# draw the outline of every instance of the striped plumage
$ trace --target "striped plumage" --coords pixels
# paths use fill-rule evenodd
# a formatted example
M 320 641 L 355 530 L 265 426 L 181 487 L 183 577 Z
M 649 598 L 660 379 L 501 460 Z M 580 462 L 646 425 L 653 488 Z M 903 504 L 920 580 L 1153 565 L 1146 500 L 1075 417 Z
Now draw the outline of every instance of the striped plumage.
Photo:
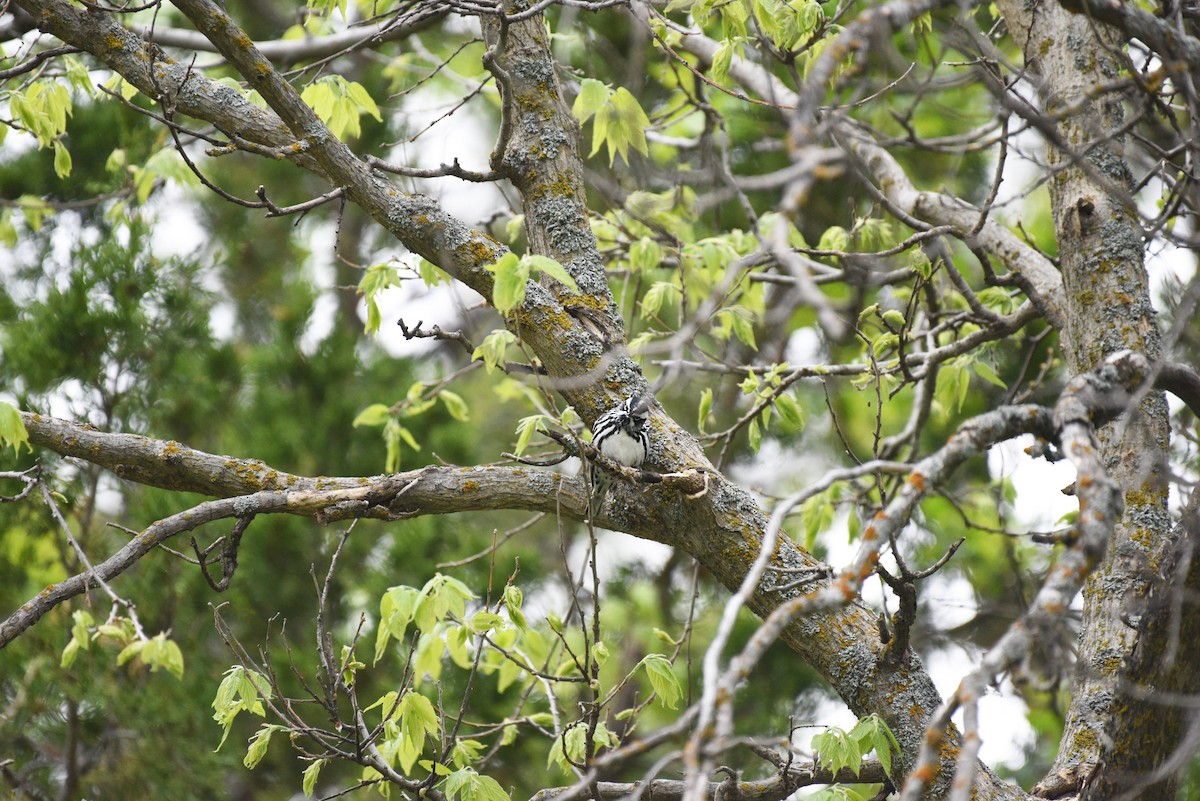
M 649 408 L 650 398 L 636 394 L 628 397 L 620 404 L 597 418 L 592 427 L 594 447 L 607 457 L 624 466 L 639 467 L 645 462 L 649 444 L 648 436 L 645 429 Z M 598 513 L 613 477 L 594 463 L 591 468 L 592 497 L 589 509 L 593 516 Z

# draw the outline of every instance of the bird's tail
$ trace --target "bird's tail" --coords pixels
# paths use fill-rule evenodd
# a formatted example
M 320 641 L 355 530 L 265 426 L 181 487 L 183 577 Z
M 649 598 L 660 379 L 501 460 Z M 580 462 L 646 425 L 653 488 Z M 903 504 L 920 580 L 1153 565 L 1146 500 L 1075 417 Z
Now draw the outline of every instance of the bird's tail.
M 611 477 L 601 470 L 592 469 L 592 494 L 589 500 L 589 517 L 594 521 L 596 517 L 601 509 L 611 483 Z

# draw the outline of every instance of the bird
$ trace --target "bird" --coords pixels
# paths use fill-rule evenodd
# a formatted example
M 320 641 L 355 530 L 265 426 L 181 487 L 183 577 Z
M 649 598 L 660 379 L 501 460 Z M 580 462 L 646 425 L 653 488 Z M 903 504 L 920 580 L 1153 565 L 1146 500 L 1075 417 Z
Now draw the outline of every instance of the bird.
M 640 468 L 646 459 L 649 443 L 648 435 L 645 427 L 651 399 L 638 393 L 627 397 L 624 401 L 598 417 L 592 427 L 592 445 L 602 454 L 620 465 Z M 593 518 L 600 508 L 614 478 L 598 465 L 593 463 L 591 469 L 592 497 L 588 508 Z

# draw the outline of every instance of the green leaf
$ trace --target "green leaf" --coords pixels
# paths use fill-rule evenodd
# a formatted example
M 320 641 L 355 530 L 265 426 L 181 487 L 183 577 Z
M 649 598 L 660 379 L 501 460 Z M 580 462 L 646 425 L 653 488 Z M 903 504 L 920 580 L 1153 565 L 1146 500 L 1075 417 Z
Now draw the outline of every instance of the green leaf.
M 184 670 L 184 664 L 181 650 L 176 642 L 172 640 L 164 638 L 159 664 L 178 679 L 182 678 Z
M 441 730 L 441 723 L 433 704 L 429 699 L 413 690 L 409 690 L 400 701 L 397 715 L 400 721 L 402 731 L 406 737 L 418 744 L 422 744 L 427 736 L 436 738 Z
M 135 184 L 139 203 L 145 203 L 160 177 L 165 181 L 187 186 L 199 184 L 195 175 L 183 160 L 179 153 L 172 148 L 165 148 L 151 155 L 143 167 L 136 170 Z
M 413 587 L 397 586 L 388 589 L 380 599 L 380 620 L 377 633 L 374 663 L 377 663 L 382 656 L 390 639 L 394 638 L 403 642 L 409 625 L 413 618 L 416 607 L 421 597 L 420 592 Z
M 81 648 L 80 641 L 72 637 L 64 648 L 60 661 L 60 667 L 66 669 L 72 666 Z
M 490 373 L 506 364 L 505 354 L 509 345 L 517 342 L 517 337 L 511 332 L 506 329 L 497 329 L 487 335 L 481 345 L 477 346 L 472 355 L 472 360 L 483 359 L 486 370 Z
M 352 427 L 357 428 L 361 426 L 379 426 L 385 424 L 391 417 L 391 410 L 389 406 L 381 403 L 375 403 L 365 408 L 357 415 L 352 423 Z
M 885 721 L 876 714 L 872 714 L 859 720 L 848 735 L 855 740 L 864 754 L 874 751 L 879 759 L 887 775 L 891 778 L 892 749 L 899 753 L 900 749 L 898 742 Z
M 364 112 L 377 120 L 382 120 L 379 109 L 364 87 L 337 75 L 327 75 L 309 84 L 301 93 L 301 98 L 329 128 L 331 133 L 339 139 L 359 136 L 361 132 L 360 117 Z
M 397 423 L 396 426 L 396 432 L 404 442 L 404 444 L 416 451 L 421 451 L 421 446 L 417 444 L 415 439 L 413 439 L 413 432 Z
M 644 296 L 640 304 L 642 311 L 641 315 L 644 319 L 656 316 L 659 312 L 664 302 L 669 300 L 673 302 L 682 296 L 681 288 L 670 281 L 660 281 L 654 283 Z
M 243 761 L 244 766 L 249 769 L 254 769 L 264 757 L 272 735 L 277 730 L 281 730 L 281 726 L 268 724 L 261 727 L 251 740 L 245 757 Z
M 593 144 L 591 155 L 595 155 L 602 144 L 607 145 L 611 165 L 618 153 L 627 163 L 629 147 L 644 155 L 649 154 L 644 131 L 651 125 L 649 120 L 635 98 L 626 88 L 620 87 L 607 98 L 607 102 L 596 111 L 593 123 Z
M 576 293 L 579 291 L 577 283 L 562 264 L 551 258 L 535 254 L 528 254 L 522 258 L 522 262 L 526 263 L 529 269 L 546 274 L 563 284 Z
M 497 628 L 503 628 L 506 622 L 503 617 L 495 613 L 485 610 L 481 610 L 470 617 L 469 626 L 471 632 L 478 634 L 482 634 Z
M 369 712 L 377 708 L 381 709 L 381 724 L 385 724 L 396 719 L 398 708 L 399 693 L 395 691 L 388 691 L 362 711 Z
M 446 650 L 455 664 L 465 670 L 470 670 L 473 663 L 473 653 L 469 647 L 471 643 L 471 631 L 465 626 L 459 626 L 451 625 L 446 633 L 445 638 Z M 505 630 L 502 624 L 494 630 L 498 632 Z
M 105 171 L 111 173 L 120 173 L 126 170 L 128 156 L 127 151 L 123 148 L 118 148 L 111 151 L 105 163 Z
M 817 535 L 831 524 L 834 516 L 835 509 L 832 496 L 829 490 L 810 497 L 801 506 L 801 517 L 804 523 L 805 531 L 805 547 L 810 550 L 814 547 Z
M 480 775 L 473 769 L 469 767 L 463 767 L 447 776 L 438 785 L 450 801 L 509 801 L 509 796 L 495 779 L 485 775 Z
M 431 288 L 440 284 L 446 281 L 446 275 L 437 265 L 423 258 L 418 262 L 418 274 L 427 287 Z
M 303 772 L 302 789 L 305 797 L 311 797 L 314 791 L 320 772 L 327 760 L 323 759 L 318 759 L 311 763 Z
M 649 654 L 640 661 L 639 665 L 645 668 L 647 676 L 658 699 L 664 706 L 674 709 L 682 696 L 682 691 L 681 687 L 668 658 L 661 654 Z
M 743 307 L 736 306 L 721 311 L 718 316 L 728 315 L 734 335 L 744 344 L 753 350 L 757 350 L 757 348 L 753 326 L 753 314 Z
M 60 139 L 56 139 L 53 143 L 54 154 L 53 167 L 56 175 L 60 178 L 65 178 L 69 176 L 72 170 L 72 161 L 70 153 L 67 148 Z
M 721 43 L 713 57 L 710 72 L 712 79 L 719 84 L 727 79 L 735 48 L 741 44 L 737 39 L 726 39 Z
M 585 123 L 602 107 L 608 102 L 610 91 L 605 84 L 595 79 L 586 78 L 581 81 L 580 90 L 572 106 L 572 113 L 581 123 Z
M 593 123 L 593 129 L 592 148 L 588 156 L 593 156 L 598 152 L 608 138 L 608 132 L 609 122 L 611 115 L 606 104 L 595 116 Z
M 713 389 L 710 387 L 704 389 L 701 395 L 698 411 L 698 431 L 704 434 L 704 425 L 711 411 L 713 400 Z
M 451 753 L 451 760 L 460 768 L 478 760 L 483 752 L 484 748 L 484 744 L 478 741 L 469 739 L 460 739 L 456 741 Z
M 519 456 L 523 453 L 530 443 L 534 433 L 550 420 L 546 415 L 538 414 L 524 417 L 519 420 L 516 432 L 518 436 L 514 450 L 514 454 Z
M 524 224 L 525 218 L 523 214 L 518 214 L 508 219 L 505 225 L 505 241 L 510 244 L 518 241 L 524 231 Z
M 367 320 L 365 328 L 366 333 L 377 333 L 381 324 L 381 315 L 377 302 L 377 295 L 387 289 L 400 284 L 400 276 L 398 270 L 389 263 L 374 264 L 366 270 L 358 286 L 358 292 L 361 293 L 367 305 Z
M 353 687 L 355 683 L 357 671 L 366 667 L 365 663 L 360 661 L 355 657 L 353 649 L 350 645 L 343 645 L 341 651 L 342 679 L 344 684 L 349 687 Z
M 365 88 L 357 82 L 346 82 L 346 89 L 348 97 L 357 104 L 360 109 L 371 116 L 377 121 L 383 121 L 379 108 Z
M 799 431 L 805 427 L 805 419 L 801 407 L 791 395 L 785 393 L 777 396 L 773 402 L 785 427 L 794 431 Z
M 992 384 L 1002 389 L 1007 389 L 1005 382 L 999 377 L 991 366 L 985 362 L 977 360 L 972 363 L 972 368 L 977 375 Z
M 439 392 L 438 397 L 445 406 L 452 418 L 463 423 L 469 419 L 469 409 L 467 404 L 460 395 L 448 390 L 443 389 Z
M 845 228 L 838 226 L 829 227 L 823 234 L 816 249 L 827 251 L 845 251 L 849 244 L 850 240 L 849 235 Z
M 72 639 L 79 642 L 81 648 L 85 650 L 89 649 L 90 639 L 90 627 L 94 625 L 94 620 L 91 614 L 85 610 L 77 610 L 72 613 L 72 617 L 74 622 L 72 628 Z
M 924 280 L 928 280 L 932 276 L 933 266 L 928 257 L 920 248 L 915 248 L 910 252 L 909 261 L 909 266 L 914 272 Z
M 647 237 L 642 237 L 630 245 L 629 252 L 630 267 L 637 272 L 658 268 L 662 260 L 662 248 L 656 241 Z
M 515 253 L 508 252 L 495 262 L 485 268 L 494 274 L 493 304 L 502 314 L 522 304 L 525 293 L 525 285 L 529 271 L 528 263 L 522 263 Z
M 668 632 L 660 628 L 654 627 L 653 632 L 654 636 L 666 645 L 674 647 L 679 645 L 682 641 L 682 639 L 678 640 L 674 639 Z
M 142 640 L 135 640 L 122 649 L 119 653 L 116 662 L 117 666 L 122 666 L 132 659 L 139 656 L 148 641 Z
M 856 775 L 860 772 L 864 752 L 856 739 L 838 727 L 829 727 L 826 731 L 814 736 L 812 740 L 812 747 L 819 763 L 835 772 L 847 767 Z
M 40 231 L 44 219 L 52 210 L 48 202 L 39 197 L 31 195 L 23 195 L 17 198 L 18 205 L 22 212 L 26 222 L 34 231 Z
M 118 93 L 127 101 L 132 99 L 139 91 L 135 86 L 127 81 L 121 75 L 115 74 L 102 85 L 106 88 Z
M 872 341 L 872 353 L 876 359 L 880 359 L 890 350 L 899 345 L 899 336 L 889 332 L 881 334 Z
M 530 268 L 528 264 L 511 252 L 507 252 L 496 262 L 484 268 L 495 275 L 493 290 L 493 306 L 503 314 L 523 304 Z
M 751 420 L 748 426 L 748 443 L 753 452 L 757 453 L 761 447 L 762 437 L 762 432 L 759 423 L 758 418 Z
M 521 610 L 523 602 L 523 593 L 519 586 L 513 584 L 509 584 L 505 587 L 503 596 L 505 606 L 508 612 L 510 619 L 517 628 L 524 632 L 527 630 L 527 622 L 525 616 Z
M 453 771 L 448 766 L 432 760 L 427 759 L 418 761 L 418 765 L 429 772 L 438 776 L 449 776 Z
M 435 624 L 444 620 L 450 615 L 461 620 L 465 613 L 465 601 L 477 597 L 462 581 L 437 572 L 422 588 L 413 618 L 423 633 L 431 632 Z

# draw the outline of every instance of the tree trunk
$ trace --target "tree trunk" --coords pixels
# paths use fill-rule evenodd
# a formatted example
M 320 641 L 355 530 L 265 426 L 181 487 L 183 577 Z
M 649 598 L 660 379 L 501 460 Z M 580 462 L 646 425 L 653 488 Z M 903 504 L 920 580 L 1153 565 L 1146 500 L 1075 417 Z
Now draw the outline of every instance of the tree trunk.
M 1161 657 L 1167 640 L 1142 636 L 1142 614 L 1166 558 L 1176 547 L 1167 510 L 1168 491 L 1165 459 L 1169 436 L 1168 408 L 1160 391 L 1145 396 L 1138 412 L 1100 429 L 1099 438 L 1105 465 L 1124 491 L 1125 512 L 1111 539 L 1104 563 L 1090 576 L 1084 591 L 1082 629 L 1072 698 L 1056 762 L 1034 792 L 1050 797 L 1082 791 L 1082 797 L 1112 798 L 1135 789 L 1139 798 L 1174 798 L 1175 775 L 1153 776 L 1155 768 L 1176 749 L 1181 735 L 1182 711 L 1177 705 L 1164 717 L 1161 700 L 1146 691 L 1162 684 L 1171 667 L 1145 653 L 1152 646 Z M 1113 30 L 1050 2 L 1033 5 L 1004 0 L 998 4 L 1037 81 L 1042 109 L 1048 117 L 1074 107 L 1048 128 L 1056 141 L 1047 148 L 1047 161 L 1054 172 L 1049 187 L 1067 306 L 1059 344 L 1072 374 L 1085 372 L 1105 356 L 1125 348 L 1141 352 L 1153 360 L 1160 356 L 1160 344 L 1145 271 L 1143 233 L 1130 198 L 1133 183 L 1119 132 L 1125 113 L 1118 99 L 1091 90 L 1118 75 L 1123 66 L 1123 41 Z M 1190 653 L 1180 652 L 1177 670 L 1193 664 Z

